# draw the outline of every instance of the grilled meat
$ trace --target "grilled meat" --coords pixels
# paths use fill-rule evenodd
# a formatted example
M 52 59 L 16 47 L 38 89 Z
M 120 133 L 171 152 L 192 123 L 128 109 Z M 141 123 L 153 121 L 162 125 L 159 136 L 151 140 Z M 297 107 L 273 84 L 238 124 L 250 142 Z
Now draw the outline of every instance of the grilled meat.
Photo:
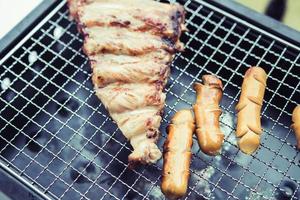
M 236 106 L 237 116 L 237 121 L 236 136 L 240 138 L 238 142 L 239 147 L 243 152 L 247 154 L 251 154 L 259 147 L 260 143 L 260 137 L 262 133 L 261 120 L 260 116 L 263 103 L 263 101 L 267 80 L 267 75 L 264 69 L 260 67 L 255 66 L 251 67 L 246 71 L 241 90 L 240 100 Z
M 165 85 L 168 76 L 170 72 L 169 65 L 171 61 L 172 57 L 169 53 L 165 52 L 155 52 L 139 56 L 118 55 L 112 54 L 99 54 L 95 56 L 90 56 L 91 62 L 91 66 L 93 69 L 93 83 L 98 87 L 103 87 L 107 85 L 115 82 L 130 83 L 154 83 L 161 84 Z
M 297 147 L 299 151 L 300 149 L 300 105 L 297 105 L 294 109 L 292 115 L 292 122 L 293 122 L 291 126 L 293 129 L 294 130 L 297 142 Z
M 180 29 L 185 29 L 184 25 L 179 24 L 184 21 L 184 12 L 183 8 L 175 4 L 173 5 L 163 4 L 150 0 L 129 0 L 125 1 L 111 0 L 107 1 L 101 0 L 94 0 L 94 3 L 86 4 L 78 9 L 78 14 L 80 18 L 80 24 L 82 27 L 103 26 L 113 26 L 128 29 L 132 31 L 138 31 L 143 32 L 148 31 L 153 34 L 162 36 L 167 37 L 175 37 L 180 33 Z M 174 24 L 174 20 L 178 22 Z
M 163 49 L 168 51 L 172 53 L 177 50 L 181 50 L 183 48 L 181 42 L 173 43 L 168 40 L 152 34 L 148 32 L 141 32 L 131 31 L 126 29 L 122 29 L 117 27 L 103 27 L 95 26 L 85 29 L 84 30 L 85 37 L 84 44 L 84 50 L 87 55 L 93 55 L 99 53 L 106 53 L 132 55 L 140 55 L 151 52 Z
M 194 88 L 197 94 L 197 99 L 195 105 L 193 106 L 195 115 L 197 128 L 196 133 L 201 150 L 205 153 L 209 155 L 216 155 L 220 150 L 222 146 L 224 138 L 224 133 L 220 130 L 219 118 L 222 112 L 219 106 L 222 96 L 222 92 L 223 88 L 221 80 L 215 76 L 211 75 L 202 75 L 203 84 L 199 83 L 194 83 Z
M 183 7 L 177 4 L 165 4 L 150 0 L 68 0 L 68 4 L 70 9 L 70 16 L 76 20 L 78 26 L 78 30 L 84 35 L 84 44 L 83 49 L 85 53 L 89 58 L 93 72 L 92 78 L 95 88 L 96 94 L 102 102 L 124 135 L 130 142 L 134 150 L 129 156 L 129 160 L 130 166 L 140 163 L 145 164 L 154 163 L 161 157 L 161 153 L 156 144 L 160 134 L 159 130 L 161 119 L 161 114 L 163 109 L 166 96 L 163 90 L 170 72 L 169 66 L 175 52 L 183 50 L 183 45 L 179 40 L 182 31 L 186 29 L 184 25 L 184 11 Z

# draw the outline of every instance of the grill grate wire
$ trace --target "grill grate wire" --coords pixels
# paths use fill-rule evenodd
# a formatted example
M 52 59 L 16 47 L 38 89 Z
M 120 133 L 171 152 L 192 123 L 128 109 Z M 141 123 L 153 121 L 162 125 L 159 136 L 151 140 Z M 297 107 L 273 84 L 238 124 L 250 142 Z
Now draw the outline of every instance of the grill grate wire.
M 162 160 L 153 166 L 140 167 L 132 171 L 128 170 L 127 157 L 131 149 L 113 121 L 95 96 L 90 79 L 90 71 L 88 62 L 81 49 L 82 37 L 77 33 L 75 23 L 69 21 L 67 9 L 64 1 L 58 5 L 58 11 L 18 48 L 14 50 L 10 56 L 1 60 L 0 80 L 11 79 L 7 89 L 0 90 L 0 162 L 2 166 L 12 170 L 16 176 L 23 179 L 46 198 L 57 199 L 164 199 L 159 187 L 161 176 Z M 161 131 L 163 136 L 159 143 L 160 148 L 166 136 L 165 128 L 173 114 L 179 109 L 191 107 L 196 97 L 191 85 L 196 81 L 200 81 L 202 75 L 208 73 L 216 74 L 224 83 L 224 93 L 221 105 L 223 112 L 221 119 L 222 129 L 226 135 L 223 149 L 220 155 L 215 157 L 206 156 L 199 150 L 196 138 L 194 140 L 190 182 L 188 194 L 182 199 L 244 199 L 247 195 L 248 199 L 269 199 L 282 197 L 287 188 L 291 189 L 290 199 L 298 199 L 300 181 L 299 170 L 300 156 L 295 147 L 295 138 L 289 126 L 292 110 L 299 102 L 300 50 L 264 33 L 258 28 L 248 26 L 205 2 L 199 1 L 181 0 L 187 11 L 187 24 L 190 31 L 184 34 L 182 39 L 186 46 L 185 52 L 176 55 L 171 67 L 172 73 L 166 89 L 167 99 Z M 235 134 L 234 107 L 237 103 L 244 72 L 252 65 L 261 65 L 268 73 L 268 81 L 262 114 L 262 119 L 264 131 L 259 150 L 250 156 L 241 153 L 236 146 Z

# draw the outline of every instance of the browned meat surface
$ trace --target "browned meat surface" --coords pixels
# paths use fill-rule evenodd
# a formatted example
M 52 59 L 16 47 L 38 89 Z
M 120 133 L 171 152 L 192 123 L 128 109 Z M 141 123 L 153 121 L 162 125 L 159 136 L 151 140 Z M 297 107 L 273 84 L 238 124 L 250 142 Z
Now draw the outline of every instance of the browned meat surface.
M 96 88 L 96 93 L 103 103 L 106 108 L 112 113 L 121 113 L 127 110 L 133 110 L 144 107 L 149 106 L 158 106 L 158 109 L 162 109 L 165 99 L 165 94 L 163 93 L 161 88 L 157 88 L 156 84 L 138 83 L 127 84 L 119 83 L 114 83 L 102 88 Z
M 93 2 L 79 7 L 78 13 L 80 20 L 80 24 L 84 27 L 101 26 L 114 26 L 129 29 L 135 31 L 139 31 L 143 32 L 148 31 L 155 34 L 167 37 L 176 37 L 179 33 L 182 28 L 184 29 L 184 25 L 179 23 L 184 22 L 184 11 L 182 7 L 176 4 L 170 5 L 166 4 L 162 4 L 151 0 L 129 0 L 125 1 L 113 0 L 106 1 L 102 0 L 94 0 Z M 172 17 L 178 23 L 173 23 Z
M 129 156 L 129 161 L 131 167 L 139 163 L 146 164 L 154 163 L 161 158 L 161 153 L 156 144 L 160 134 L 159 129 L 162 117 L 161 116 L 166 96 L 163 90 L 170 72 L 169 66 L 171 62 L 175 52 L 183 50 L 183 45 L 179 40 L 181 32 L 185 30 L 184 21 L 184 8 L 178 4 L 165 4 L 150 0 L 68 0 L 68 4 L 70 9 L 70 16 L 77 21 L 79 31 L 84 34 L 84 44 L 83 49 L 85 53 L 89 58 L 93 72 L 92 78 L 95 88 L 96 94 L 109 112 L 112 118 L 117 124 L 123 134 L 130 142 L 133 148 L 133 152 Z
M 67 0 L 68 5 L 69 9 L 70 17 L 72 19 L 76 19 L 78 7 L 79 0 Z
M 139 56 L 118 55 L 112 54 L 100 54 L 90 57 L 91 61 L 91 65 L 93 69 L 93 75 L 92 79 L 96 87 L 103 87 L 111 83 L 117 82 L 128 83 L 160 83 L 164 86 L 170 71 L 169 66 L 170 61 L 171 63 L 172 56 L 165 52 L 154 52 Z
M 163 49 L 173 53 L 176 50 L 182 50 L 183 48 L 181 42 L 172 43 L 168 40 L 152 34 L 148 32 L 142 32 L 132 31 L 127 29 L 123 29 L 116 27 L 106 27 L 95 26 L 84 29 L 85 37 L 84 46 L 84 50 L 87 55 L 93 55 L 99 53 L 111 53 L 116 54 L 135 55 L 139 55 Z

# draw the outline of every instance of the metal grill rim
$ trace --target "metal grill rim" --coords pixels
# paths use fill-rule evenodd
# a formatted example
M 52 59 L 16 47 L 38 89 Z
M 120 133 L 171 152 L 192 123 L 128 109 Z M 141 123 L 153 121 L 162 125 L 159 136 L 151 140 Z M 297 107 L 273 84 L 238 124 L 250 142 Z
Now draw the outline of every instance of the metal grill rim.
M 11 83 L 12 86 L 16 81 L 21 81 L 28 85 L 22 89 L 24 90 L 18 91 L 12 87 L 8 88 L 17 94 L 10 102 L 6 102 L 4 99 L 0 98 L 1 101 L 6 103 L 6 106 L 0 110 L 0 114 L 9 106 L 17 112 L 22 114 L 23 110 L 19 110 L 12 105 L 15 98 L 21 97 L 25 99 L 30 103 L 36 106 L 39 110 L 34 117 L 30 118 L 24 115 L 28 122 L 34 123 L 42 130 L 47 132 L 53 138 L 60 140 L 65 145 L 60 150 L 66 147 L 73 148 L 76 154 L 69 163 L 58 157 L 59 152 L 55 153 L 46 147 L 48 143 L 41 145 L 42 149 L 32 158 L 23 151 L 29 143 L 20 149 L 12 143 L 14 139 L 8 140 L 0 134 L 0 139 L 6 140 L 7 144 L 0 152 L 5 151 L 8 146 L 13 147 L 19 151 L 12 160 L 8 160 L 0 154 L 1 159 L 5 162 L 0 162 L 1 166 L 14 170 L 15 176 L 23 177 L 29 182 L 35 183 L 33 187 L 46 198 L 63 198 L 67 192 L 72 189 L 80 195 L 82 199 L 87 199 L 87 194 L 92 187 L 97 186 L 106 192 L 100 199 L 105 199 L 107 194 L 116 199 L 121 199 L 114 195 L 110 190 L 118 182 L 120 182 L 129 188 L 123 198 L 132 190 L 136 193 L 143 199 L 149 199 L 149 194 L 153 188 L 159 188 L 160 175 L 153 181 L 146 177 L 145 173 L 145 169 L 141 172 L 134 170 L 138 177 L 132 185 L 129 185 L 120 179 L 128 165 L 116 157 L 123 149 L 131 150 L 124 144 L 113 138 L 118 129 L 111 134 L 104 132 L 101 128 L 107 122 L 113 123 L 108 116 L 90 105 L 75 95 L 77 90 L 84 89 L 91 93 L 87 99 L 91 98 L 94 94 L 94 90 L 88 87 L 84 84 L 90 80 L 90 74 L 82 67 L 88 62 L 82 53 L 77 50 L 69 46 L 75 40 L 82 42 L 78 33 L 75 34 L 69 31 L 70 26 L 75 26 L 73 22 L 63 28 L 65 34 L 69 35 L 74 38 L 67 43 L 54 38 L 50 32 L 59 25 L 60 20 L 68 20 L 67 11 L 62 12 L 57 10 L 65 4 L 63 1 L 51 15 L 60 15 L 56 21 L 52 21 L 50 16 L 50 21 L 44 23 L 49 23 L 51 28 L 36 30 L 42 33 L 38 40 L 32 37 L 26 38 L 32 41 L 32 45 L 29 47 L 20 46 L 24 53 L 17 58 L 13 53 L 13 51 L 3 58 L 0 62 L 5 70 L 0 76 L 0 80 L 9 73 L 16 77 Z M 194 53 L 194 55 L 191 59 L 186 57 L 182 54 L 178 54 L 174 60 L 179 58 L 184 60 L 188 63 L 182 68 L 173 63 L 171 67 L 180 73 L 177 77 L 170 77 L 171 83 L 166 90 L 167 93 L 178 100 L 171 106 L 165 105 L 170 110 L 164 114 L 163 122 L 168 122 L 168 118 L 176 111 L 176 105 L 183 102 L 189 105 L 193 104 L 184 97 L 188 92 L 195 93 L 192 89 L 191 84 L 196 81 L 201 81 L 198 76 L 203 73 L 214 73 L 223 81 L 225 90 L 224 96 L 230 99 L 230 105 L 226 107 L 222 105 L 223 110 L 233 115 L 235 115 L 231 108 L 238 100 L 239 92 L 233 96 L 225 92 L 230 85 L 240 90 L 241 87 L 232 82 L 233 76 L 243 77 L 239 70 L 242 65 L 251 66 L 246 61 L 247 56 L 252 56 L 259 59 L 258 65 L 262 62 L 269 64 L 273 67 L 268 74 L 268 78 L 273 80 L 279 83 L 278 87 L 274 90 L 270 88 L 266 88 L 272 95 L 269 101 L 264 100 L 265 105 L 262 116 L 274 123 L 269 131 L 265 129 L 263 133 L 280 141 L 282 146 L 277 150 L 272 149 L 262 143 L 260 148 L 264 148 L 273 153 L 274 160 L 278 156 L 286 160 L 290 163 L 288 169 L 293 165 L 300 167 L 294 160 L 298 156 L 298 152 L 292 159 L 280 154 L 281 148 L 286 145 L 295 150 L 295 146 L 287 141 L 292 130 L 287 125 L 279 121 L 281 115 L 292 116 L 285 110 L 289 102 L 296 105 L 298 103 L 291 97 L 296 93 L 300 93 L 299 83 L 294 87 L 284 82 L 288 75 L 300 80 L 299 76 L 291 72 L 294 66 L 300 67 L 299 61 L 300 53 L 293 61 L 283 55 L 294 45 L 285 46 L 280 54 L 271 50 L 278 41 L 277 38 L 272 40 L 267 48 L 258 43 L 267 35 L 261 31 L 255 41 L 252 41 L 246 37 L 252 31 L 254 26 L 249 26 L 242 36 L 234 32 L 237 25 L 238 27 L 240 22 L 236 22 L 228 29 L 223 24 L 231 14 L 224 15 L 218 23 L 214 20 L 209 18 L 221 11 L 203 1 L 197 1 L 200 5 L 195 11 L 188 8 L 192 1 L 188 0 L 185 4 L 186 10 L 191 13 L 191 17 L 187 19 L 187 23 L 198 31 L 185 34 L 189 39 L 186 43 L 186 49 Z M 235 159 L 239 152 L 237 151 L 235 156 L 232 158 L 223 153 L 220 155 L 230 161 L 226 169 L 221 169 L 211 164 L 215 159 L 213 158 L 208 161 L 199 156 L 200 152 L 196 152 L 192 158 L 201 160 L 208 165 L 212 165 L 221 175 L 215 183 L 203 176 L 193 169 L 191 169 L 191 173 L 200 179 L 194 184 L 189 186 L 190 191 L 185 199 L 188 199 L 192 192 L 203 198 L 210 198 L 216 188 L 228 194 L 228 198 L 239 199 L 234 193 L 237 187 L 241 185 L 253 192 L 257 192 L 257 189 L 263 180 L 274 187 L 272 194 L 275 194 L 275 189 L 280 186 L 274 184 L 265 177 L 269 169 L 272 169 L 297 183 L 296 191 L 298 190 L 300 182 L 287 174 L 288 170 L 282 171 L 269 163 L 256 157 L 257 152 L 251 156 L 251 160 L 246 167 L 240 166 L 243 170 L 243 174 L 238 179 L 226 173 L 230 165 L 235 162 Z M 74 137 L 78 135 L 86 140 L 86 143 L 82 146 L 82 150 L 87 143 L 94 143 L 90 140 L 98 131 L 110 138 L 106 142 L 113 140 L 121 146 L 115 156 L 104 149 L 106 143 L 101 147 L 95 144 L 99 150 L 94 159 L 100 152 L 104 152 L 112 158 L 105 167 L 97 165 L 94 160 L 86 157 L 89 162 L 94 164 L 103 171 L 93 180 L 85 176 L 82 172 L 85 168 L 81 171 L 79 171 L 71 166 L 71 162 L 75 159 L 77 155 L 85 157 L 81 152 L 68 143 L 74 138 L 72 137 L 67 143 L 55 135 L 65 127 L 75 132 Z M 70 184 L 66 182 L 67 188 L 61 196 L 57 196 L 49 190 L 57 180 L 64 182 L 61 177 L 65 170 L 71 168 L 86 178 L 92 183 L 85 193 L 80 192 L 73 187 L 76 180 Z M 58 111 L 54 114 L 49 113 L 44 107 L 39 106 L 22 94 L 29 86 L 37 90 L 37 94 L 42 94 L 50 99 L 45 103 L 45 107 L 51 101 L 71 112 L 71 116 L 65 122 L 54 116 Z M 44 50 L 38 56 L 39 61 L 43 62 L 47 67 L 56 71 L 53 77 L 49 79 L 42 74 L 43 71 L 36 71 L 32 66 L 27 64 L 22 61 L 23 57 L 31 53 L 31 50 L 34 45 L 40 45 Z M 56 92 L 63 91 L 69 95 L 69 99 L 74 98 L 80 102 L 79 107 L 74 111 L 65 106 L 65 103 L 61 104 L 42 90 L 49 84 L 53 84 L 60 89 Z M 48 165 L 44 166 L 34 160 L 44 150 L 48 151 L 54 157 L 49 163 L 50 165 L 55 158 L 59 159 L 67 165 L 59 175 L 47 170 Z M 109 174 L 116 179 L 107 190 L 97 183 L 102 173 L 111 173 L 105 169 L 114 161 L 118 161 L 125 169 L 117 176 Z M 100 127 L 97 127 L 89 121 L 90 116 L 86 119 L 77 113 L 83 106 L 89 107 L 93 112 L 101 115 L 106 118 Z M 46 85 L 41 89 L 36 87 L 33 83 L 35 79 L 29 81 L 23 78 L 22 74 L 27 72 L 28 70 L 37 74 L 34 78 L 41 77 L 47 81 Z M 66 79 L 65 85 L 71 82 L 79 86 L 75 92 L 69 92 L 64 89 L 64 85 L 60 86 L 56 84 L 53 80 L 57 75 L 63 75 Z M 69 66 L 76 68 L 75 77 L 79 72 L 88 76 L 82 84 L 78 82 L 64 73 L 63 69 Z M 45 170 L 54 175 L 56 180 L 46 187 L 39 184 L 37 180 Z M 142 178 L 151 183 L 151 188 L 147 194 L 143 194 L 134 188 L 135 184 Z M 195 189 L 202 178 L 214 188 L 207 196 L 200 193 Z M 38 164 L 43 169 L 34 180 L 26 174 L 26 168 L 33 163 Z M 12 162 L 21 154 L 23 154 L 31 160 L 23 170 L 18 169 Z M 257 184 L 252 188 L 242 182 L 245 172 L 248 172 L 259 178 Z M 229 176 L 236 184 L 230 193 L 219 184 L 224 176 Z M 251 47 L 248 51 L 241 48 L 238 43 L 234 44 L 225 40 L 232 35 L 238 37 L 240 42 L 246 41 L 250 43 Z M 256 160 L 267 166 L 262 176 L 256 173 L 248 167 Z M 8 121 L 1 114 L 0 118 L 18 131 L 17 135 L 21 134 L 28 137 L 29 141 L 39 142 L 34 139 L 27 136 L 23 129 L 27 124 L 20 129 L 11 123 L 17 115 Z M 89 139 L 81 134 L 80 129 L 86 124 L 93 126 L 97 130 Z M 32 119 L 41 112 L 45 112 L 50 117 L 48 122 L 43 125 L 39 124 Z M 45 127 L 52 118 L 58 121 L 61 125 L 60 129 L 55 133 L 53 133 Z M 273 130 L 277 124 L 289 131 L 284 139 L 273 134 Z M 74 116 L 79 117 L 83 122 L 81 126 L 76 130 L 66 123 Z M 270 103 L 277 95 L 286 100 L 286 104 L 282 108 Z M 269 106 L 281 112 L 275 120 L 265 113 Z M 221 116 L 221 123 L 231 129 L 230 134 L 226 139 L 226 143 L 232 146 L 236 145 L 229 140 L 229 136 L 234 133 L 235 128 L 225 122 Z M 286 97 L 278 92 L 279 88 L 283 85 L 293 90 L 290 96 Z M 76 66 L 71 62 L 77 54 L 86 60 L 81 66 Z M 64 60 L 65 64 L 60 70 L 51 64 L 57 58 Z M 225 64 L 229 58 L 234 60 L 240 63 L 236 69 L 231 68 Z M 222 67 L 215 72 L 210 71 L 207 66 L 211 61 Z M 277 66 L 282 59 L 291 64 L 288 71 Z M 22 65 L 26 68 L 19 74 L 16 74 L 12 69 L 17 63 Z M 60 54 L 66 49 L 70 50 L 75 54 L 68 60 Z M 42 55 L 46 52 L 50 52 L 55 55 L 50 62 L 43 60 Z M 52 45 L 56 42 L 60 43 L 64 47 L 58 53 L 51 49 Z M 280 80 L 272 75 L 273 70 L 279 70 L 286 75 Z M 227 57 L 226 61 L 220 62 L 213 58 L 216 53 L 220 53 Z M 273 54 L 277 59 L 274 64 L 264 59 L 267 53 Z M 236 49 L 246 53 L 242 60 L 232 55 Z M 224 68 L 232 73 L 228 80 L 219 75 Z M 195 60 L 198 55 L 206 58 L 206 62 L 201 67 Z M 212 55 L 206 55 L 201 52 L 202 48 L 210 47 L 214 50 Z M 221 40 L 220 44 L 216 47 L 208 43 L 212 37 Z M 172 91 L 172 88 L 178 85 L 182 87 L 184 92 L 179 95 Z M 220 49 L 223 44 L 227 44 L 233 48 L 229 54 Z M 261 58 L 251 51 L 255 48 L 259 48 L 265 51 Z M 198 74 L 194 75 L 186 71 L 191 66 L 199 68 Z M 205 32 L 209 36 L 204 40 L 196 37 L 200 31 Z M 226 34 L 223 39 L 214 33 L 220 29 L 225 30 Z M 179 80 L 183 75 L 193 79 L 186 84 Z M 203 21 L 199 26 L 191 21 L 195 18 L 193 17 L 200 17 Z M 45 37 L 49 37 L 53 42 L 46 46 L 41 40 Z M 195 41 L 201 42 L 201 46 L 197 49 L 193 48 L 190 43 Z M 204 27 L 208 22 L 214 25 L 213 31 L 206 30 Z M 202 15 L 200 11 L 207 8 L 212 9 L 207 16 Z M 4 63 L 9 57 L 13 59 L 14 63 L 7 67 Z M 269 199 L 263 194 L 257 193 L 263 199 Z M 5 125 L 0 131 L 1 133 L 6 127 Z M 161 170 L 160 166 L 154 166 L 159 170 Z M 6 91 L 1 91 L 1 95 Z M 194 143 L 197 143 L 194 137 Z M 295 197 L 296 193 L 294 193 L 293 198 Z

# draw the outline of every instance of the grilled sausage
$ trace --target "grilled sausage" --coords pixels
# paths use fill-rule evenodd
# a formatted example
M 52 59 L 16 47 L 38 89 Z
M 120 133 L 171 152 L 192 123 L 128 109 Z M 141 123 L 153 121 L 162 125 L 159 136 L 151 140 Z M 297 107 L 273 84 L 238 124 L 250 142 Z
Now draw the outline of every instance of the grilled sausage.
M 191 159 L 192 136 L 195 128 L 194 122 L 194 118 L 190 110 L 181 110 L 175 114 L 171 121 L 171 123 L 168 127 L 168 135 L 167 139 L 164 144 L 164 163 L 163 168 L 162 183 L 161 187 L 162 191 L 168 198 L 173 199 L 179 198 L 185 195 L 187 190 L 188 184 L 190 163 Z
M 300 151 L 300 105 L 298 105 L 294 110 L 292 114 L 292 119 L 293 123 L 291 127 L 292 127 L 295 133 L 297 142 L 297 147 Z
M 260 114 L 262 106 L 265 91 L 267 76 L 266 72 L 260 67 L 251 67 L 246 71 L 242 86 L 240 99 L 236 107 L 237 115 L 237 125 L 236 136 L 240 138 L 238 142 L 239 147 L 244 153 L 249 154 L 253 153 L 258 147 L 260 143 L 260 136 L 262 132 L 260 117 Z
M 216 77 L 212 75 L 204 75 L 202 78 L 204 84 L 196 83 L 194 85 L 194 89 L 196 90 L 197 96 L 196 104 L 193 106 L 196 120 L 196 127 L 197 125 L 196 133 L 201 150 L 205 153 L 209 155 L 214 155 L 218 153 L 223 143 L 224 138 L 224 134 L 221 132 L 219 124 L 219 118 L 222 112 L 219 106 L 219 102 L 221 101 L 222 95 L 222 88 L 223 88 L 221 80 Z

